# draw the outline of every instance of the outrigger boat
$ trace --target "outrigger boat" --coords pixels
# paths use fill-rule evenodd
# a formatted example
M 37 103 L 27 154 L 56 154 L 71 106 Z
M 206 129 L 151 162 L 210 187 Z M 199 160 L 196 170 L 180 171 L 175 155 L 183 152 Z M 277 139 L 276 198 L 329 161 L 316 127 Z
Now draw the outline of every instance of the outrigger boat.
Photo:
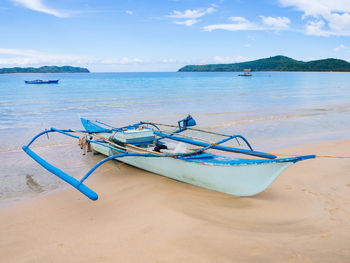
M 242 74 L 238 74 L 238 76 L 251 77 L 252 76 L 251 71 L 251 69 L 244 69 L 244 73 Z
M 25 152 L 43 167 L 77 189 L 92 200 L 97 200 L 99 195 L 82 183 L 99 167 L 109 160 L 117 160 L 148 171 L 180 181 L 202 187 L 237 196 L 250 196 L 258 194 L 267 188 L 286 168 L 295 163 L 303 160 L 315 158 L 315 155 L 298 156 L 289 158 L 279 158 L 275 155 L 263 152 L 255 151 L 247 140 L 242 135 L 229 135 L 193 128 L 196 124 L 195 120 L 189 115 L 185 119 L 178 121 L 178 125 L 172 125 L 149 122 L 141 122 L 120 128 L 114 127 L 99 121 L 94 122 L 81 118 L 82 123 L 85 130 L 64 130 L 53 128 L 44 131 L 35 136 L 27 145 L 22 147 Z M 108 157 L 99 162 L 79 180 L 67 174 L 49 163 L 31 150 L 30 146 L 39 136 L 55 132 L 78 139 L 86 145 L 91 146 L 93 150 Z M 185 131 L 195 132 L 223 137 L 223 139 L 214 143 L 206 140 L 184 135 Z M 246 145 L 246 148 L 224 146 L 223 144 L 233 139 Z M 236 158 L 223 155 L 224 152 L 240 154 L 261 158 Z M 159 127 L 172 128 L 172 131 L 167 131 Z
M 25 81 L 26 84 L 58 84 L 59 80 L 32 80 L 30 81 Z

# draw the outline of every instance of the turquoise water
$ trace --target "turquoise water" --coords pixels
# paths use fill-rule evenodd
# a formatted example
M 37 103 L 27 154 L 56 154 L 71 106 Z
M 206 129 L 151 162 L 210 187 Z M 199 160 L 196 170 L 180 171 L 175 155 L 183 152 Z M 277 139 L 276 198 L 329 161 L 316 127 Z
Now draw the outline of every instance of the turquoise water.
M 250 77 L 238 77 L 236 73 L 102 73 L 80 74 L 26 74 L 0 75 L 0 151 L 2 156 L 10 152 L 20 152 L 20 147 L 39 131 L 52 127 L 63 128 L 81 128 L 78 115 L 111 123 L 118 126 L 143 120 L 149 120 L 168 123 L 173 123 L 191 113 L 200 127 L 244 135 L 260 150 L 265 150 L 323 139 L 337 139 L 348 138 L 350 127 L 350 73 L 305 73 L 259 72 Z M 18 169 L 7 164 L 0 165 L 0 197 L 4 198 L 14 191 L 16 182 L 28 180 L 26 176 L 27 164 Z M 23 81 L 34 79 L 60 79 L 59 85 L 28 85 Z M 61 137 L 53 141 L 45 139 L 40 140 L 37 145 L 45 145 L 66 143 L 68 139 Z M 34 176 L 42 169 L 38 169 L 33 172 Z M 3 185 L 7 185 L 6 191 L 2 189 Z M 19 180 L 12 180 L 15 175 Z M 24 187 L 20 192 L 25 192 Z
M 0 151 L 16 150 L 36 132 L 53 126 L 63 128 L 80 128 L 78 114 L 93 119 L 111 122 L 116 125 L 143 120 L 163 121 L 170 123 L 190 113 L 197 119 L 200 126 L 209 127 L 234 133 L 243 133 L 255 141 L 278 137 L 285 140 L 303 139 L 307 137 L 325 135 L 331 133 L 341 137 L 350 129 L 350 73 L 255 73 L 251 78 L 239 77 L 234 73 L 93 73 L 89 74 L 28 74 L 0 75 L 0 132 L 1 140 Z M 40 78 L 47 79 L 60 79 L 59 85 L 32 85 L 24 84 L 24 80 Z

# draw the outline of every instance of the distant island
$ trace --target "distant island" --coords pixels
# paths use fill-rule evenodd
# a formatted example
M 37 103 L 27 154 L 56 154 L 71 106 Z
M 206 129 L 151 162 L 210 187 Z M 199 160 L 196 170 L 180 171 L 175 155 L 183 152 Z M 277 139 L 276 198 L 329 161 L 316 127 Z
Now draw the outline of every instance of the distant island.
M 60 66 L 62 67 L 56 66 L 43 66 L 38 68 L 30 67 L 21 68 L 23 67 L 4 68 L 0 68 L 0 74 L 19 73 L 89 73 L 90 71 L 86 68 L 67 66 Z
M 302 61 L 295 60 L 291 58 L 284 56 L 279 55 L 273 57 L 261 59 L 246 62 L 227 64 L 219 64 L 197 65 L 188 65 L 183 67 L 178 70 L 178 72 L 227 72 L 242 71 L 245 69 L 250 69 L 253 71 L 329 71 L 346 72 L 350 72 L 350 63 L 344 60 L 337 59 L 331 58 L 306 62 Z

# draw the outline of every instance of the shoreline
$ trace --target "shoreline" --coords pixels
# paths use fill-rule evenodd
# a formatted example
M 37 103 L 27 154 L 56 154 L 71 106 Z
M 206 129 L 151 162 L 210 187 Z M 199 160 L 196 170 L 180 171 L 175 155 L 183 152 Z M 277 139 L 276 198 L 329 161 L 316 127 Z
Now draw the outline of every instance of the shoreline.
M 275 73 L 286 73 L 290 72 L 295 73 L 350 73 L 350 71 L 251 71 L 251 73 L 254 72 L 258 72 Z M 182 73 L 192 73 L 196 72 L 201 73 L 226 73 L 239 72 L 243 72 L 241 71 L 177 71 L 175 72 Z
M 31 166 L 37 166 L 39 173 L 42 172 L 45 174 L 40 177 L 47 177 L 60 183 L 53 189 L 46 189 L 36 195 L 32 193 L 23 194 L 22 196 L 9 197 L 0 199 L 0 208 L 13 205 L 14 204 L 25 202 L 48 195 L 63 191 L 70 188 L 70 186 L 52 174 L 46 171 L 46 169 L 37 164 L 37 163 L 24 153 L 22 149 L 18 149 L 16 150 L 0 151 L 0 155 L 5 154 L 14 154 L 19 155 Z M 85 161 L 86 157 L 90 158 L 89 162 L 91 166 L 82 167 L 85 172 L 88 170 L 96 163 L 105 156 L 101 155 L 95 156 L 87 155 L 85 156 L 81 155 L 81 150 L 77 148 L 75 142 L 66 142 L 64 143 L 60 142 L 60 143 L 48 145 L 38 145 L 30 147 L 34 150 L 41 152 L 42 156 L 50 155 L 50 149 L 54 147 L 55 151 L 60 154 L 66 151 L 70 152 L 70 153 L 73 158 L 71 164 L 78 162 L 80 163 Z M 280 153 L 288 154 L 286 156 L 293 154 L 288 153 L 288 149 L 292 149 L 309 145 L 327 143 L 342 141 L 350 141 L 349 136 L 332 139 L 329 134 L 312 140 L 303 140 L 298 142 L 294 141 L 287 144 L 279 144 L 272 146 L 266 144 L 263 150 L 260 146 L 257 150 L 271 153 L 281 158 L 286 157 Z M 62 160 L 60 156 L 56 156 L 52 161 L 53 163 L 57 162 L 59 167 Z M 296 153 L 293 155 L 303 155 L 300 153 Z M 307 152 L 306 155 L 314 153 L 311 152 Z M 34 175 L 35 177 L 39 175 Z
M 257 196 L 240 198 L 179 182 L 123 164 L 119 170 L 110 162 L 99 168 L 94 176 L 86 183 L 100 195 L 100 199 L 94 202 L 90 201 L 73 188 L 65 189 L 11 205 L 1 207 L 0 222 L 2 235 L 0 235 L 0 253 L 6 262 L 121 262 L 230 262 L 234 261 L 255 262 L 259 261 L 274 262 L 346 262 L 350 260 L 350 251 L 347 246 L 350 235 L 350 182 L 348 175 L 350 159 L 331 159 L 318 158 L 293 165 L 280 175 L 273 184 Z M 312 142 L 311 143 L 278 150 L 279 154 L 295 154 L 342 155 L 350 156 L 350 140 Z
M 31 174 L 28 172 L 34 180 L 34 183 L 37 184 L 36 179 L 40 179 L 38 186 L 44 190 L 36 194 L 27 191 L 27 192 L 20 196 L 15 196 L 4 198 L 0 198 L 0 208 L 14 204 L 24 202 L 61 191 L 70 188 L 70 186 L 47 171 L 24 153 L 22 149 L 17 149 L 13 150 L 0 151 L 0 155 L 12 154 L 18 156 L 15 158 L 20 158 L 25 163 L 21 169 L 26 169 L 30 170 L 34 165 L 38 168 L 36 174 Z M 34 150 L 40 152 L 42 156 L 46 156 L 52 159 L 52 163 L 57 163 L 58 166 L 63 163 L 68 166 L 75 166 L 73 164 L 78 162 L 81 166 L 88 156 L 90 165 L 82 168 L 86 172 L 101 159 L 105 157 L 102 155 L 98 155 L 99 157 L 81 155 L 81 150 L 76 147 L 77 143 L 72 141 L 70 142 L 62 142 L 46 145 L 35 145 L 31 147 Z M 282 158 L 285 156 L 276 154 L 280 149 L 283 154 L 283 149 L 289 149 L 317 143 L 328 142 L 346 141 L 349 140 L 349 136 L 343 136 L 332 139 L 331 134 L 325 134 L 312 140 L 306 139 L 290 141 L 288 144 L 275 141 L 273 146 L 269 143 L 259 143 L 261 147 L 253 147 L 257 150 L 271 153 L 278 156 L 278 158 Z M 40 185 L 43 176 L 58 182 L 59 184 L 52 189 L 46 189 L 44 185 Z M 67 165 L 60 155 L 65 153 L 63 152 L 69 152 L 72 159 Z M 52 150 L 57 153 L 56 157 L 52 157 Z M 305 154 L 313 154 L 311 151 Z M 297 153 L 294 155 L 303 155 Z M 99 158 L 98 160 L 90 158 Z
M 14 73 L 0 73 L 0 75 L 19 74 L 66 74 L 81 73 L 95 73 L 93 72 L 18 72 Z
M 0 73 L 0 75 L 5 75 L 26 74 L 73 74 L 78 73 L 97 74 L 101 74 L 128 73 L 228 73 L 243 72 L 241 71 L 146 71 L 140 72 L 126 71 L 110 72 L 106 72 L 102 71 L 100 72 L 95 71 L 97 72 L 32 72 L 12 73 Z M 287 72 L 296 73 L 350 73 L 350 71 L 252 71 L 250 72 L 277 73 L 289 73 Z

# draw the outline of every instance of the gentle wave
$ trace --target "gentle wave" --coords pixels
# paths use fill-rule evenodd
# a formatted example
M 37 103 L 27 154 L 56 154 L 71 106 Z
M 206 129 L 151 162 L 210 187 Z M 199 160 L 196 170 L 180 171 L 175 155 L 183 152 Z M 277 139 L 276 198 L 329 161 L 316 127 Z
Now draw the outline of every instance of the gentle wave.
M 46 145 L 42 145 L 38 146 L 35 145 L 31 146 L 31 149 L 35 150 L 40 149 L 45 149 L 49 148 L 54 147 L 73 145 L 77 145 L 77 143 L 70 142 L 66 142 L 52 143 L 51 142 Z M 22 151 L 22 149 L 2 149 L 1 151 L 0 149 L 0 154 L 13 153 L 23 152 Z
M 326 115 L 333 111 L 334 112 L 340 111 L 339 109 L 337 110 L 333 110 L 327 109 L 329 110 L 310 110 L 310 111 L 315 113 L 306 113 L 308 112 L 297 114 L 285 114 L 273 115 L 269 115 L 258 117 L 243 119 L 232 121 L 227 120 L 225 123 L 218 125 L 210 127 L 212 130 L 237 126 L 252 123 L 270 121 L 274 121 L 292 119 L 308 117 L 319 116 Z M 349 112 L 350 110 L 350 109 L 345 110 L 345 109 L 341 110 L 344 112 Z M 221 114 L 216 114 L 219 115 L 223 115 Z

